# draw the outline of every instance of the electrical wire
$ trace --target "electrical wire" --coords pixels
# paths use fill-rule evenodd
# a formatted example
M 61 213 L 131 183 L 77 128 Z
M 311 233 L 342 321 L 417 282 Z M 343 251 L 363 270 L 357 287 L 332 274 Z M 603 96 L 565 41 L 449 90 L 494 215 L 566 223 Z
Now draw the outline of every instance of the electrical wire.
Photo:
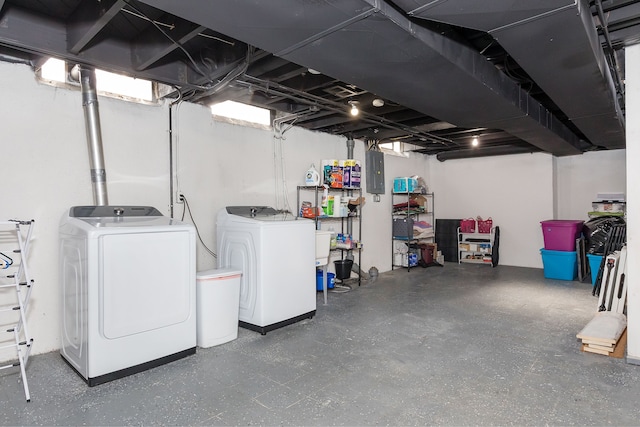
M 273 135 L 272 139 L 273 143 L 273 158 L 274 180 L 275 205 L 276 209 L 280 209 L 279 203 L 278 174 L 278 164 L 277 159 L 278 141 L 280 137 L 277 133 L 276 128 L 274 124 L 273 131 Z
M 314 114 L 319 110 L 312 106 L 307 109 L 302 111 L 274 119 L 272 123 L 273 135 L 273 150 L 274 172 L 275 191 L 276 203 L 276 209 L 280 209 L 278 182 L 279 182 L 278 172 L 280 169 L 280 180 L 282 181 L 283 211 L 293 212 L 289 201 L 288 192 L 288 188 L 286 178 L 286 157 L 284 147 L 284 134 L 294 127 L 294 124 L 300 119 Z
M 181 198 L 184 203 L 183 211 L 181 220 L 184 221 L 184 217 L 186 212 L 188 211 L 191 220 L 196 230 L 196 233 L 200 242 L 207 252 L 217 259 L 217 254 L 210 250 L 208 246 L 204 242 L 201 236 L 197 225 L 193 217 L 187 198 L 182 193 Z
M 233 83 L 239 87 L 249 87 L 274 96 L 282 96 L 299 102 L 308 105 L 316 110 L 321 109 L 326 110 L 341 114 L 348 114 L 343 105 L 338 102 L 328 100 L 318 96 L 285 86 L 276 82 L 265 80 L 245 74 Z M 454 147 L 458 145 L 452 140 L 415 128 L 398 123 L 394 123 L 383 117 L 361 111 L 360 118 L 361 121 L 389 129 L 403 131 L 417 137 L 421 137 L 431 142 Z
M 195 94 L 189 98 L 190 101 L 195 102 L 203 98 L 214 95 L 219 92 L 240 76 L 244 74 L 252 61 L 255 48 L 251 45 L 247 45 L 247 52 L 244 60 L 230 71 L 221 79 L 210 88 Z
M 283 205 L 284 210 L 292 211 L 291 207 L 289 202 L 288 191 L 286 176 L 286 164 L 285 157 L 286 159 L 285 151 L 284 136 L 280 141 L 280 163 L 282 179 L 283 195 L 284 207 Z M 287 130 L 291 128 L 294 125 L 291 125 Z M 284 132 L 281 133 L 284 134 Z
M 182 106 L 183 100 L 179 98 L 179 99 L 171 105 L 176 104 L 175 113 L 173 118 L 175 125 L 172 130 L 172 136 L 174 143 L 173 148 L 175 161 L 174 165 L 175 173 L 175 188 L 176 194 L 182 194 L 180 185 L 179 170 L 180 159 L 179 126 L 179 117 L 180 107 Z M 173 175 L 173 171 L 170 171 L 170 179 L 174 179 Z

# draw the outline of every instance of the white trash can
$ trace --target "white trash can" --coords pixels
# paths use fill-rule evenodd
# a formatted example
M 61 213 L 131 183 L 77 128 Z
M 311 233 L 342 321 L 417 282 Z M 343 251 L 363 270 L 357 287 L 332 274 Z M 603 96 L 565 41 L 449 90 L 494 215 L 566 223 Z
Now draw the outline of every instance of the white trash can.
M 196 272 L 196 285 L 197 297 L 196 302 L 197 316 L 197 345 L 202 348 L 216 346 L 236 339 L 238 334 L 239 307 L 240 297 L 240 284 L 242 271 L 229 268 L 222 268 Z

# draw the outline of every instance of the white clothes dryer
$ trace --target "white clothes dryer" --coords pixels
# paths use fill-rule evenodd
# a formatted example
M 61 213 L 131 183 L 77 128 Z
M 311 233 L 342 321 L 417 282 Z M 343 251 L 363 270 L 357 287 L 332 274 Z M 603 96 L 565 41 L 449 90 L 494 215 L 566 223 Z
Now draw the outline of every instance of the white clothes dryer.
M 61 323 L 61 356 L 91 386 L 97 385 L 196 353 L 196 295 L 195 230 L 193 226 L 164 216 L 155 208 L 142 206 L 80 206 L 71 208 L 60 224 L 60 274 L 62 308 Z
M 264 335 L 269 331 L 314 316 L 316 311 L 315 259 L 315 223 L 309 219 L 297 218 L 289 213 L 281 213 L 270 207 L 260 206 L 228 206 L 217 214 L 217 242 L 219 267 L 240 269 L 242 273 L 240 292 L 239 326 L 256 331 Z

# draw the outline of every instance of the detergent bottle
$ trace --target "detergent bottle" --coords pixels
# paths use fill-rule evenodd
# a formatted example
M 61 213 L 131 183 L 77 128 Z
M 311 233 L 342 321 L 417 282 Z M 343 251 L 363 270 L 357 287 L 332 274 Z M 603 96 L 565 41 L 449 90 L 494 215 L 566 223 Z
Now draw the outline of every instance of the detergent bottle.
M 318 186 L 320 182 L 320 177 L 319 172 L 315 169 L 315 165 L 313 163 L 310 168 L 307 171 L 305 177 L 305 185 L 308 186 Z

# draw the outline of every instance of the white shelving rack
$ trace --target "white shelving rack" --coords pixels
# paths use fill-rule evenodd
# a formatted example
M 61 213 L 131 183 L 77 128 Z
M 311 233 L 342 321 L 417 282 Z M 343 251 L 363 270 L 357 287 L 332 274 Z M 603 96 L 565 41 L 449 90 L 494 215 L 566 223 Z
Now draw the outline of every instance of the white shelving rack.
M 33 340 L 29 333 L 27 322 L 27 315 L 30 298 L 34 283 L 30 276 L 27 262 L 34 221 L 7 220 L 9 221 L 0 221 L 0 322 L 2 326 L 0 337 L 0 346 L 1 356 L 16 357 L 6 365 L 0 365 L 0 370 L 19 367 L 26 400 L 30 402 L 30 395 L 26 373 L 26 369 Z
M 490 233 L 481 233 L 477 232 L 469 233 L 465 233 L 458 227 L 457 231 L 458 239 L 458 263 L 465 263 L 484 264 L 494 267 L 498 264 L 494 255 L 495 245 L 496 228 L 492 227 Z

